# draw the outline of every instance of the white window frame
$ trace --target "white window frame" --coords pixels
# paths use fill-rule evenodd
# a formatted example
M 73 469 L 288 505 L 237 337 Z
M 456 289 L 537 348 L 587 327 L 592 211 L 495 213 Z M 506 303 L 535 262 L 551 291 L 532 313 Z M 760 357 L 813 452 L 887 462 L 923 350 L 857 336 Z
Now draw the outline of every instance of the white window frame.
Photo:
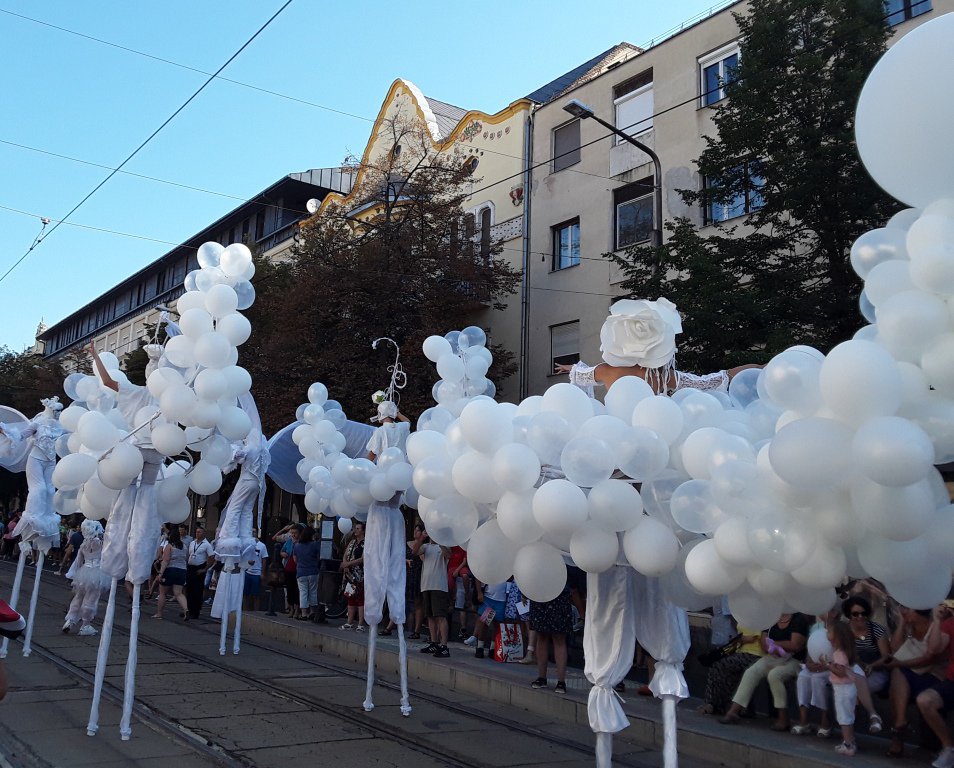
M 625 132 L 630 136 L 635 137 L 639 136 L 653 129 L 654 101 L 653 88 L 654 84 L 651 80 L 650 82 L 614 100 L 614 115 L 616 127 Z M 631 133 L 626 130 L 628 125 L 620 125 L 619 110 L 621 106 L 630 101 L 646 95 L 648 92 L 651 102 L 649 114 L 649 118 L 639 123 L 644 126 Z M 626 143 L 624 139 L 620 136 L 616 136 L 616 144 Z M 644 125 L 647 121 L 649 125 Z
M 720 81 L 724 82 L 725 78 L 724 61 L 734 54 L 738 57 L 736 61 L 741 61 L 741 51 L 738 41 L 733 41 L 698 59 L 699 104 L 700 108 L 711 106 L 725 98 L 724 87 L 719 87 L 718 97 L 706 102 L 705 69 L 714 64 L 718 64 Z

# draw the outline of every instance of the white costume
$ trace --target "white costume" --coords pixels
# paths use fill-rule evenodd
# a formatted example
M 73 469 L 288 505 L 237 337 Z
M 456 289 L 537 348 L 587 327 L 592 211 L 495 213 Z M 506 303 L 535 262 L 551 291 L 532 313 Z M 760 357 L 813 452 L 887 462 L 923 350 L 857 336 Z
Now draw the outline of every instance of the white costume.
M 103 529 L 98 521 L 86 520 L 82 523 L 81 530 L 84 538 L 72 565 L 66 575 L 68 579 L 72 580 L 74 595 L 67 612 L 64 627 L 65 632 L 80 624 L 80 635 L 92 635 L 97 634 L 91 623 L 96 613 L 102 589 L 109 584 L 109 576 L 102 571 L 101 562 L 103 543 Z
M 241 622 L 245 569 L 249 554 L 255 547 L 256 541 L 252 535 L 253 511 L 258 500 L 258 526 L 260 530 L 265 488 L 265 477 L 271 460 L 267 443 L 262 433 L 260 420 L 254 398 L 247 392 L 239 398 L 239 405 L 252 420 L 252 428 L 243 444 L 234 446 L 233 460 L 242 465 L 240 476 L 224 510 L 214 545 L 216 558 L 225 563 L 219 577 L 211 612 L 212 617 L 221 619 L 219 653 L 225 655 L 229 612 L 236 614 L 232 653 L 238 654 L 240 650 Z
M 46 552 L 59 540 L 60 519 L 53 507 L 54 488 L 51 477 L 56 463 L 55 443 L 66 431 L 57 420 L 62 407 L 57 397 L 42 400 L 44 411 L 25 424 L 0 424 L 0 452 L 10 456 L 28 440 L 31 446 L 24 465 L 28 488 L 28 497 L 21 517 L 13 533 L 21 537 L 20 554 L 10 606 L 15 609 L 18 601 L 20 585 L 27 552 L 34 546 L 38 551 L 35 576 L 23 647 L 23 656 L 29 656 L 41 575 Z M 8 639 L 4 638 L 0 648 L 0 659 L 7 655 Z

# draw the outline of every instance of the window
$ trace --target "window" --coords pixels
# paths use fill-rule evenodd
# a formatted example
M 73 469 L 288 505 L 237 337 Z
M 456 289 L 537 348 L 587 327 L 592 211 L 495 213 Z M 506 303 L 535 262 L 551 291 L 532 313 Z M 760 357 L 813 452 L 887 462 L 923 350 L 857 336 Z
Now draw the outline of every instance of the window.
M 748 162 L 742 168 L 745 175 L 743 181 L 744 191 L 738 191 L 729 198 L 721 200 L 708 199 L 705 206 L 704 215 L 704 224 L 710 224 L 717 223 L 748 214 L 760 209 L 764 203 L 760 190 L 764 184 L 764 180 L 759 173 L 757 162 Z M 703 186 L 707 189 L 716 189 L 720 186 L 717 180 L 705 178 Z
M 649 178 L 614 190 L 615 249 L 618 250 L 651 239 L 654 225 L 654 212 L 653 179 Z
M 265 222 L 265 213 L 263 209 L 256 214 L 255 225 L 255 239 L 260 240 L 264 238 Z
M 479 161 L 477 157 L 469 157 L 463 164 L 463 172 L 465 176 L 469 176 L 473 174 L 479 165 Z
M 889 26 L 893 26 L 916 17 L 932 10 L 932 5 L 930 0 L 885 0 L 884 5 L 887 16 L 886 21 Z
M 556 364 L 571 365 L 580 360 L 579 349 L 579 321 L 574 321 L 550 327 L 551 351 L 551 361 L 548 373 L 553 374 Z
M 553 270 L 559 270 L 580 264 L 580 226 L 579 219 L 573 220 L 553 228 Z
M 485 264 L 489 263 L 491 246 L 492 210 L 490 207 L 485 207 L 480 212 L 480 258 Z
M 653 91 L 653 70 L 649 70 L 614 86 L 615 126 L 632 137 L 652 129 L 653 125 L 654 98 Z M 617 136 L 616 140 L 617 144 L 624 142 L 623 138 Z
M 708 106 L 725 98 L 725 85 L 734 79 L 740 56 L 738 44 L 732 43 L 699 59 L 700 75 L 700 106 Z
M 580 121 L 576 119 L 553 130 L 553 172 L 557 172 L 580 162 Z

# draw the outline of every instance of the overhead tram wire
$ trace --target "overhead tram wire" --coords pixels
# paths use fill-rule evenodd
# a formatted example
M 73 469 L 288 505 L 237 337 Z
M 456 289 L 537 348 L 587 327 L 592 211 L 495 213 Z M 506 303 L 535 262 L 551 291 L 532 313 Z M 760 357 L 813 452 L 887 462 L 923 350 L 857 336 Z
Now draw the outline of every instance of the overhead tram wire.
M 611 133 L 607 133 L 581 145 L 577 148 L 545 159 L 524 169 L 517 173 L 509 175 L 471 191 L 467 197 L 472 197 L 477 194 L 507 181 L 522 177 L 528 171 L 532 171 L 543 166 L 548 165 L 554 160 L 582 149 L 593 145 L 608 138 L 614 137 L 617 134 Z M 0 8 L 0 13 L 6 13 L 13 16 L 16 16 L 70 33 L 114 47 L 152 58 L 177 66 L 189 69 L 186 65 L 182 65 L 175 62 L 157 57 L 137 51 L 133 49 L 96 38 L 43 22 L 4 10 Z M 701 98 L 716 90 L 720 90 L 722 87 L 703 92 L 690 98 L 672 105 L 657 112 L 654 112 L 652 116 L 653 120 L 658 117 L 673 111 L 678 108 L 692 104 L 698 104 Z M 117 232 L 106 228 L 100 228 L 92 227 L 87 225 L 83 228 L 94 229 L 113 234 L 141 239 L 154 240 L 157 242 L 170 243 L 170 241 L 164 241 L 149 237 L 126 233 Z M 266 26 L 291 3 L 292 0 L 288 0 L 264 26 L 235 54 L 232 58 L 238 55 Z M 34 245 L 13 265 L 0 277 L 0 283 L 26 258 L 35 246 Z M 92 193 L 79 204 L 62 220 L 57 220 L 54 226 L 46 235 L 50 234 L 63 223 L 69 223 L 64 220 L 75 211 Z M 217 75 L 217 73 L 222 71 L 232 59 L 230 59 L 214 74 L 203 85 L 199 90 L 204 89 Z M 12 142 L 1 142 L 12 145 L 18 146 L 35 151 L 46 153 L 46 151 L 36 149 L 22 145 L 17 145 Z M 163 180 L 152 177 L 144 176 L 144 178 L 169 184 L 178 185 L 176 182 L 166 182 Z M 911 4 L 914 7 L 930 2 L 930 0 L 916 0 Z M 96 189 L 97 189 L 116 173 L 120 171 L 122 165 L 111 173 Z M 625 131 L 638 125 L 642 122 L 645 122 L 648 118 L 620 129 Z M 882 16 L 882 21 L 886 22 L 897 13 L 890 13 Z M 580 256 L 581 259 L 601 261 L 606 261 L 602 258 L 586 257 Z M 188 187 L 195 190 L 207 192 L 211 194 L 225 194 L 223 193 L 218 193 L 207 190 L 200 190 L 200 188 Z M 24 212 L 4 206 L 0 206 L 0 208 L 18 213 Z M 505 153 L 495 152 L 489 149 L 489 151 L 516 159 L 521 159 L 516 156 L 506 155 Z M 536 255 L 544 255 L 542 256 L 553 255 L 543 252 L 535 252 L 531 251 L 530 253 Z M 793 55 L 782 61 L 783 64 L 793 60 Z M 67 158 L 67 156 L 57 155 L 64 158 L 74 160 L 78 162 L 88 162 L 72 158 Z M 364 120 L 368 119 L 355 115 L 349 115 Z M 613 177 L 605 177 L 599 176 L 600 178 L 605 178 L 609 180 L 614 180 Z M 198 90 L 190 99 L 190 101 L 198 94 Z M 293 99 L 308 104 L 305 100 Z M 832 42 L 837 42 L 837 38 L 833 38 Z M 249 86 L 258 90 L 265 90 L 263 89 L 258 89 L 254 86 Z M 585 175 L 598 176 L 598 174 L 588 174 Z M 125 164 L 132 156 L 122 163 Z M 181 111 L 185 105 L 176 112 Z M 243 202 L 251 202 L 249 199 Z M 324 107 L 320 107 L 324 109 L 331 109 Z M 321 105 L 311 105 L 315 107 Z M 163 126 L 155 132 L 157 133 Z M 47 153 L 54 155 L 57 153 Z M 547 289 L 537 289 L 541 291 Z M 340 110 L 331 110 L 335 112 Z M 343 112 L 341 114 L 350 114 Z M 184 187 L 189 185 L 180 185 Z M 140 151 L 137 148 L 136 152 Z M 231 197 L 230 195 L 224 195 Z M 301 211 L 295 211 L 301 213 Z
M 35 18 L 11 11 L 0 7 L 0 13 L 27 21 L 94 42 L 162 63 L 199 74 L 215 77 L 219 80 L 284 99 L 345 116 L 373 123 L 373 119 L 358 115 L 342 110 L 312 102 L 307 100 L 230 78 L 219 76 L 189 65 L 139 50 Z
M 293 0 L 286 0 L 282 6 L 244 43 L 220 66 L 216 72 L 208 77 L 205 82 L 132 152 L 85 196 L 63 217 L 52 227 L 41 242 L 54 232 L 130 161 L 157 135 L 176 117 L 233 61 L 289 6 Z M 25 252 L 0 278 L 1 284 L 11 272 L 31 254 L 38 243 L 34 242 Z

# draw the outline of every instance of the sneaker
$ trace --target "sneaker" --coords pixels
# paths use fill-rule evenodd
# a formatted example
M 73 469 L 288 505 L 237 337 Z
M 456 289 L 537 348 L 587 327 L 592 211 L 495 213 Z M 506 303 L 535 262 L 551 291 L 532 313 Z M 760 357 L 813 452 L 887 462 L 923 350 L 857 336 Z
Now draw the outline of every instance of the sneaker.
M 210 606 L 214 603 L 212 598 L 208 598 L 203 601 L 204 606 Z
M 463 628 L 461 628 L 458 633 L 458 637 L 459 641 L 464 642 L 469 638 L 469 633 Z
M 477 648 L 475 651 L 475 658 L 482 659 L 485 657 L 484 649 L 482 648 Z
M 555 686 L 554 692 L 557 694 L 566 694 L 566 685 L 564 681 L 558 681 Z
M 67 634 L 72 630 L 73 626 L 72 622 L 70 620 L 66 620 L 62 627 L 61 631 L 65 634 Z
M 463 642 L 466 646 L 473 647 L 477 645 L 477 640 L 476 636 L 472 635 L 463 640 Z
M 547 680 L 545 677 L 540 677 L 531 682 L 531 688 L 536 689 L 544 689 L 548 687 Z
M 17 611 L 13 609 L 4 601 L 0 599 L 0 635 L 13 639 L 20 635 L 26 627 L 26 623 L 24 619 Z
M 349 623 L 343 623 L 339 628 L 340 630 L 345 631 L 351 630 L 355 628 L 354 627 L 353 625 Z M 310 616 L 304 618 L 309 619 L 310 619 Z
M 874 714 L 869 717 L 869 733 L 875 734 L 880 733 L 883 729 L 883 723 L 881 718 L 878 714 Z
M 355 632 L 365 632 L 365 628 L 364 625 L 359 624 L 354 627 Z
M 439 648 L 438 644 L 434 643 L 430 643 L 419 649 L 419 652 L 429 654 L 434 654 Z
M 799 724 L 795 724 L 790 729 L 790 733 L 794 735 L 806 735 L 810 733 L 812 729 L 810 725 L 806 724 L 805 725 Z
M 536 664 L 536 658 L 534 650 L 529 650 L 525 656 L 517 663 L 528 665 Z
M 829 738 L 832 733 L 832 727 L 824 728 L 819 727 L 816 732 L 817 737 L 822 738 Z
M 85 625 L 79 630 L 78 635 L 81 636 L 97 636 L 97 630 L 91 625 Z
M 449 650 L 446 645 L 438 645 L 436 649 L 433 653 L 434 658 L 448 658 L 450 655 Z
M 934 762 L 932 762 L 932 768 L 954 768 L 954 748 L 948 747 L 941 750 Z
M 853 742 L 843 742 L 835 747 L 835 752 L 840 755 L 847 756 L 853 756 L 856 754 L 857 748 Z M 953 763 L 946 765 L 954 765 Z

